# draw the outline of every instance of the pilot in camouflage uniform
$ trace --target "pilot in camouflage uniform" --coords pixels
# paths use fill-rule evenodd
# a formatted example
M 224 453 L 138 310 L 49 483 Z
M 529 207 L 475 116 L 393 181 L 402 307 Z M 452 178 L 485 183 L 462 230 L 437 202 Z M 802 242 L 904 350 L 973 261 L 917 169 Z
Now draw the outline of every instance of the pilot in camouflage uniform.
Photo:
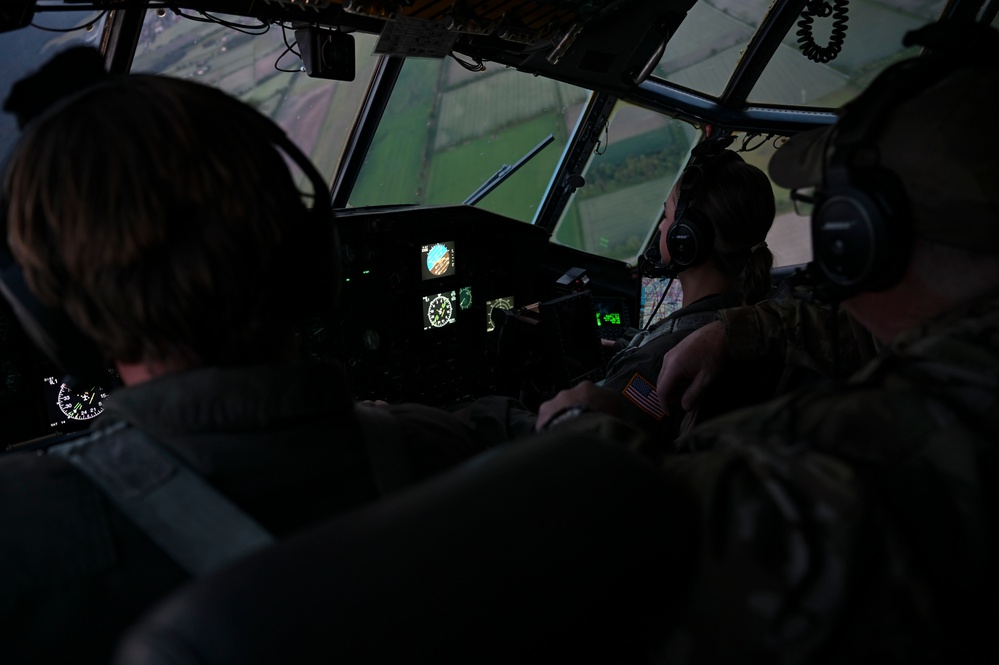
M 697 425 L 718 415 L 765 401 L 799 387 L 847 376 L 877 356 L 877 344 L 872 335 L 841 309 L 803 300 L 798 275 L 780 283 L 769 298 L 752 307 L 740 307 L 738 294 L 729 293 L 705 297 L 676 311 L 644 332 L 636 331 L 608 364 L 608 377 L 595 384 L 625 398 L 615 400 L 615 414 L 640 427 L 666 452 L 676 449 L 671 443 Z M 722 321 L 730 341 L 728 357 L 735 361 L 722 368 L 723 374 L 708 386 L 703 396 L 693 408 L 683 414 L 678 404 L 667 416 L 655 387 L 664 355 L 700 328 L 715 321 Z M 570 408 L 573 403 L 572 391 L 564 391 L 563 404 L 554 399 L 550 404 Z M 636 387 L 645 388 L 645 392 L 638 393 Z
M 717 309 L 758 302 L 770 294 L 773 257 L 765 241 L 776 212 L 771 184 L 762 170 L 746 163 L 737 152 L 716 149 L 714 142 L 706 142 L 666 198 L 658 235 L 649 250 L 658 253 L 658 271 L 681 282 L 684 306 L 656 324 L 614 344 L 618 352 L 612 357 L 599 384 L 618 394 L 618 416 L 638 426 L 658 440 L 669 443 L 693 418 L 671 418 L 665 413 L 654 387 L 664 354 L 694 330 L 714 320 Z M 773 397 L 783 367 L 765 356 L 731 366 L 724 390 L 718 390 L 710 401 L 715 414 Z M 655 259 L 647 251 L 645 259 Z
M 713 647 L 717 662 L 746 652 L 780 656 L 780 662 L 794 662 L 793 653 L 823 662 L 817 653 L 863 653 L 877 654 L 881 662 L 913 662 L 951 656 L 954 662 L 980 662 L 957 650 L 967 637 L 977 647 L 982 637 L 974 631 L 986 619 L 995 620 L 994 599 L 997 579 L 991 559 L 996 503 L 994 485 L 999 479 L 999 291 L 983 301 L 902 335 L 887 352 L 841 386 L 825 386 L 793 394 L 756 409 L 720 417 L 681 439 L 685 449 L 698 454 L 662 458 L 671 481 L 686 487 L 699 498 L 705 527 L 696 605 L 672 648 L 681 651 L 686 640 Z
M 463 425 L 428 407 L 401 404 L 385 411 L 354 404 L 340 364 L 306 360 L 294 340 L 297 323 L 335 298 L 337 248 L 323 207 L 307 208 L 288 165 L 296 155 L 274 138 L 284 134 L 259 113 L 217 90 L 193 82 L 150 75 L 107 76 L 98 52 L 83 46 L 65 52 L 13 88 L 4 108 L 17 114 L 25 130 L 6 172 L 4 203 L 11 250 L 19 263 L 0 274 L 5 298 L 18 271 L 45 303 L 76 315 L 74 323 L 112 357 L 126 386 L 113 392 L 90 434 L 63 442 L 41 441 L 0 457 L 0 663 L 108 663 L 117 635 L 157 598 L 206 568 L 189 564 L 200 548 L 169 547 L 176 525 L 208 524 L 207 549 L 226 551 L 226 520 L 212 520 L 204 495 L 223 500 L 276 539 L 419 481 L 480 451 L 465 438 Z M 65 62 L 91 63 L 92 86 L 46 109 L 64 90 L 58 76 Z M 214 490 L 204 493 L 163 491 L 175 480 L 194 477 Z M 318 202 L 327 185 L 302 155 L 298 165 L 313 178 Z M 97 460 L 98 474 L 84 474 L 78 461 Z M 135 520 L 136 506 L 149 505 L 145 520 Z
M 738 295 L 730 293 L 706 297 L 676 311 L 661 322 L 652 326 L 647 336 L 632 342 L 608 363 L 608 377 L 597 384 L 627 396 L 628 382 L 638 378 L 654 386 L 665 354 L 696 330 L 718 319 L 724 324 L 729 342 L 729 357 L 736 362 L 724 368 L 724 374 L 714 381 L 698 404 L 682 418 L 663 417 L 659 429 L 650 427 L 648 419 L 663 414 L 662 406 L 656 408 L 641 400 L 628 399 L 626 420 L 637 423 L 657 441 L 672 441 L 702 422 L 735 409 L 759 403 L 799 386 L 849 375 L 877 356 L 877 344 L 872 335 L 840 309 L 804 301 L 797 295 L 796 278 L 781 283 L 772 296 L 753 307 L 739 307 Z
M 941 41 L 956 24 L 943 24 L 909 36 L 936 50 L 920 64 L 904 63 L 886 71 L 834 126 L 795 137 L 771 160 L 771 174 L 778 183 L 792 188 L 822 182 L 857 125 L 856 114 L 881 112 L 880 121 L 863 125 L 877 145 L 879 164 L 897 174 L 912 210 L 894 248 L 904 247 L 904 233 L 915 236 L 908 262 L 890 277 L 873 274 L 847 285 L 835 262 L 824 267 L 829 280 L 846 292 L 842 305 L 887 345 L 883 353 L 843 384 L 809 387 L 759 407 L 728 414 L 699 427 L 678 442 L 689 455 L 665 455 L 649 446 L 673 482 L 699 500 L 700 558 L 687 614 L 660 655 L 665 662 L 996 662 L 999 652 L 990 634 L 999 616 L 995 601 L 999 580 L 994 564 L 999 520 L 999 230 L 999 129 L 975 123 L 988 116 L 999 82 L 995 67 L 999 33 L 962 26 L 962 45 L 989 50 L 958 63 L 972 72 L 945 59 Z M 810 338 L 807 308 L 756 307 L 722 311 L 730 357 L 753 355 L 771 344 L 807 364 L 830 354 Z M 664 395 L 672 395 L 682 371 L 667 357 L 658 386 Z M 707 327 L 674 355 L 679 364 L 685 351 L 715 334 Z M 813 221 L 813 243 L 822 243 L 822 232 L 821 200 Z
M 669 418 L 658 401 L 655 385 L 663 355 L 692 331 L 714 320 L 717 309 L 760 301 L 770 293 L 773 257 L 764 240 L 773 223 L 775 208 L 772 186 L 762 170 L 745 162 L 737 152 L 717 148 L 717 143 L 707 143 L 711 149 L 695 157 L 666 198 L 657 238 L 649 247 L 657 256 L 647 258 L 657 266 L 657 273 L 676 277 L 682 287 L 684 306 L 645 330 L 630 330 L 631 335 L 615 341 L 615 354 L 609 361 L 600 384 L 617 393 L 617 415 L 664 442 L 671 442 L 683 426 L 690 426 L 696 417 Z M 772 397 L 783 370 L 783 358 L 763 355 L 733 365 L 728 371 L 728 379 L 710 400 L 711 407 L 694 416 L 721 413 Z M 533 433 L 538 417 L 509 398 L 489 397 L 478 400 L 464 411 L 484 441 L 494 443 Z M 695 237 L 697 242 L 675 239 Z M 557 395 L 547 405 L 558 401 Z
M 707 417 L 707 409 L 687 417 L 669 418 L 665 413 L 654 388 L 665 353 L 697 329 L 715 320 L 720 309 L 735 307 L 741 304 L 739 295 L 731 292 L 704 297 L 674 312 L 645 331 L 638 332 L 608 363 L 606 378 L 597 384 L 622 395 L 620 417 L 639 425 L 657 441 L 673 441 L 680 432 L 693 425 L 694 418 Z M 753 355 L 727 368 L 725 381 L 718 381 L 718 389 L 704 401 L 714 413 L 722 413 L 773 397 L 784 368 L 783 362 L 775 353 Z

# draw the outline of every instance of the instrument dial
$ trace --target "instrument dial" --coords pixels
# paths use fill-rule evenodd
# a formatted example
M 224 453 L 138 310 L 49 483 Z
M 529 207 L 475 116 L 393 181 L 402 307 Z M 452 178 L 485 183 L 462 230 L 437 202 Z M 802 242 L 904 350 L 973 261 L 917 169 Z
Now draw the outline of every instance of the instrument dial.
M 453 309 L 449 298 L 443 295 L 437 295 L 432 300 L 428 308 L 428 316 L 431 326 L 438 328 L 445 326 L 452 320 Z
M 444 244 L 436 244 L 430 248 L 427 254 L 426 265 L 427 269 L 432 276 L 439 277 L 448 273 L 452 265 L 452 250 Z
M 72 420 L 89 420 L 101 414 L 104 409 L 103 401 L 108 397 L 102 388 L 94 385 L 81 393 L 70 388 L 65 384 L 61 384 L 58 395 L 58 406 L 61 412 L 68 418 Z

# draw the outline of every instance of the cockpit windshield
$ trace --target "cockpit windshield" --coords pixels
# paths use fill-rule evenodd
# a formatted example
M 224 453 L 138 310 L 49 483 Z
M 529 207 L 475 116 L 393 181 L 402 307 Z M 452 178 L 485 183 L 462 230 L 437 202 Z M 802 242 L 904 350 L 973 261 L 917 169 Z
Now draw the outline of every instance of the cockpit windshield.
M 853 97 L 878 73 L 897 60 L 915 55 L 917 49 L 899 49 L 904 34 L 938 18 L 948 3 L 944 0 L 890 0 L 884 1 L 832 0 L 808 5 L 794 21 L 779 23 L 786 31 L 783 40 L 767 61 L 758 82 L 752 86 L 747 99 L 753 104 L 825 108 L 836 108 Z M 763 26 L 779 18 L 771 12 L 772 0 L 709 0 L 695 3 L 682 24 L 670 40 L 652 75 L 652 79 L 683 87 L 709 97 L 720 98 L 738 82 L 733 80 L 747 54 L 758 48 Z
M 313 2 L 307 10 L 279 0 L 256 5 L 230 0 L 190 0 L 178 3 L 39 0 L 27 27 L 0 32 L 0 93 L 63 47 L 86 42 L 113 54 L 113 68 L 191 78 L 225 90 L 273 118 L 329 179 L 337 207 L 456 205 L 474 198 L 478 207 L 527 223 L 545 226 L 555 244 L 634 266 L 655 232 L 662 201 L 681 172 L 693 146 L 716 127 L 738 134 L 738 148 L 749 162 L 764 167 L 784 135 L 826 121 L 885 67 L 916 52 L 901 45 L 904 33 L 950 13 L 973 12 L 995 24 L 995 8 L 945 0 L 837 0 L 789 3 L 766 0 L 676 0 L 655 10 L 636 3 L 540 2 L 537 13 L 517 1 L 500 17 L 490 4 L 470 0 L 445 15 L 434 14 L 435 3 L 415 1 L 383 15 L 370 8 L 394 3 Z M 778 214 L 769 242 L 781 266 L 809 261 L 807 224 L 795 214 L 788 193 L 775 186 Z M 353 50 L 348 76 L 313 75 L 299 41 L 312 27 L 328 31 Z M 551 135 L 553 140 L 484 197 L 477 193 Z M 18 130 L 11 115 L 0 114 L 0 147 L 8 151 Z M 117 37 L 123 29 L 135 32 L 134 50 Z M 616 36 L 645 30 L 647 35 L 635 44 Z M 522 33 L 511 28 L 515 17 L 524 17 Z M 613 23 L 626 14 L 631 24 Z

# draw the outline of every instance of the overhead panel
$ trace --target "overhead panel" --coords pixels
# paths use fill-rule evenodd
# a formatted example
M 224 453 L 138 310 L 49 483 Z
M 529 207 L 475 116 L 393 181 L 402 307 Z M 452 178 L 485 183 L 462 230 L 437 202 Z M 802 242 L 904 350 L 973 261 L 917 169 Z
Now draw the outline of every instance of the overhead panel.
M 649 2 L 630 0 L 265 0 L 268 6 L 296 7 L 315 11 L 296 12 L 306 21 L 311 13 L 313 22 L 381 33 L 376 53 L 406 57 L 442 57 L 462 54 L 475 63 L 496 62 L 534 74 L 541 75 L 590 88 L 619 93 L 634 87 L 650 74 L 670 38 L 696 0 L 672 0 Z

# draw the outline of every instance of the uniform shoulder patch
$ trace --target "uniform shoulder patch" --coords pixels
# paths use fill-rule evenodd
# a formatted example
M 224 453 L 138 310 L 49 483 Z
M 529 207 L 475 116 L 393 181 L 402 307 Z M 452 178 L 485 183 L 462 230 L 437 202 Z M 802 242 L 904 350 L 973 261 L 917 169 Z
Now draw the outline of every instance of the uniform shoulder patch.
M 666 415 L 660 401 L 654 385 L 636 372 L 622 391 L 622 395 L 643 411 L 658 421 Z

